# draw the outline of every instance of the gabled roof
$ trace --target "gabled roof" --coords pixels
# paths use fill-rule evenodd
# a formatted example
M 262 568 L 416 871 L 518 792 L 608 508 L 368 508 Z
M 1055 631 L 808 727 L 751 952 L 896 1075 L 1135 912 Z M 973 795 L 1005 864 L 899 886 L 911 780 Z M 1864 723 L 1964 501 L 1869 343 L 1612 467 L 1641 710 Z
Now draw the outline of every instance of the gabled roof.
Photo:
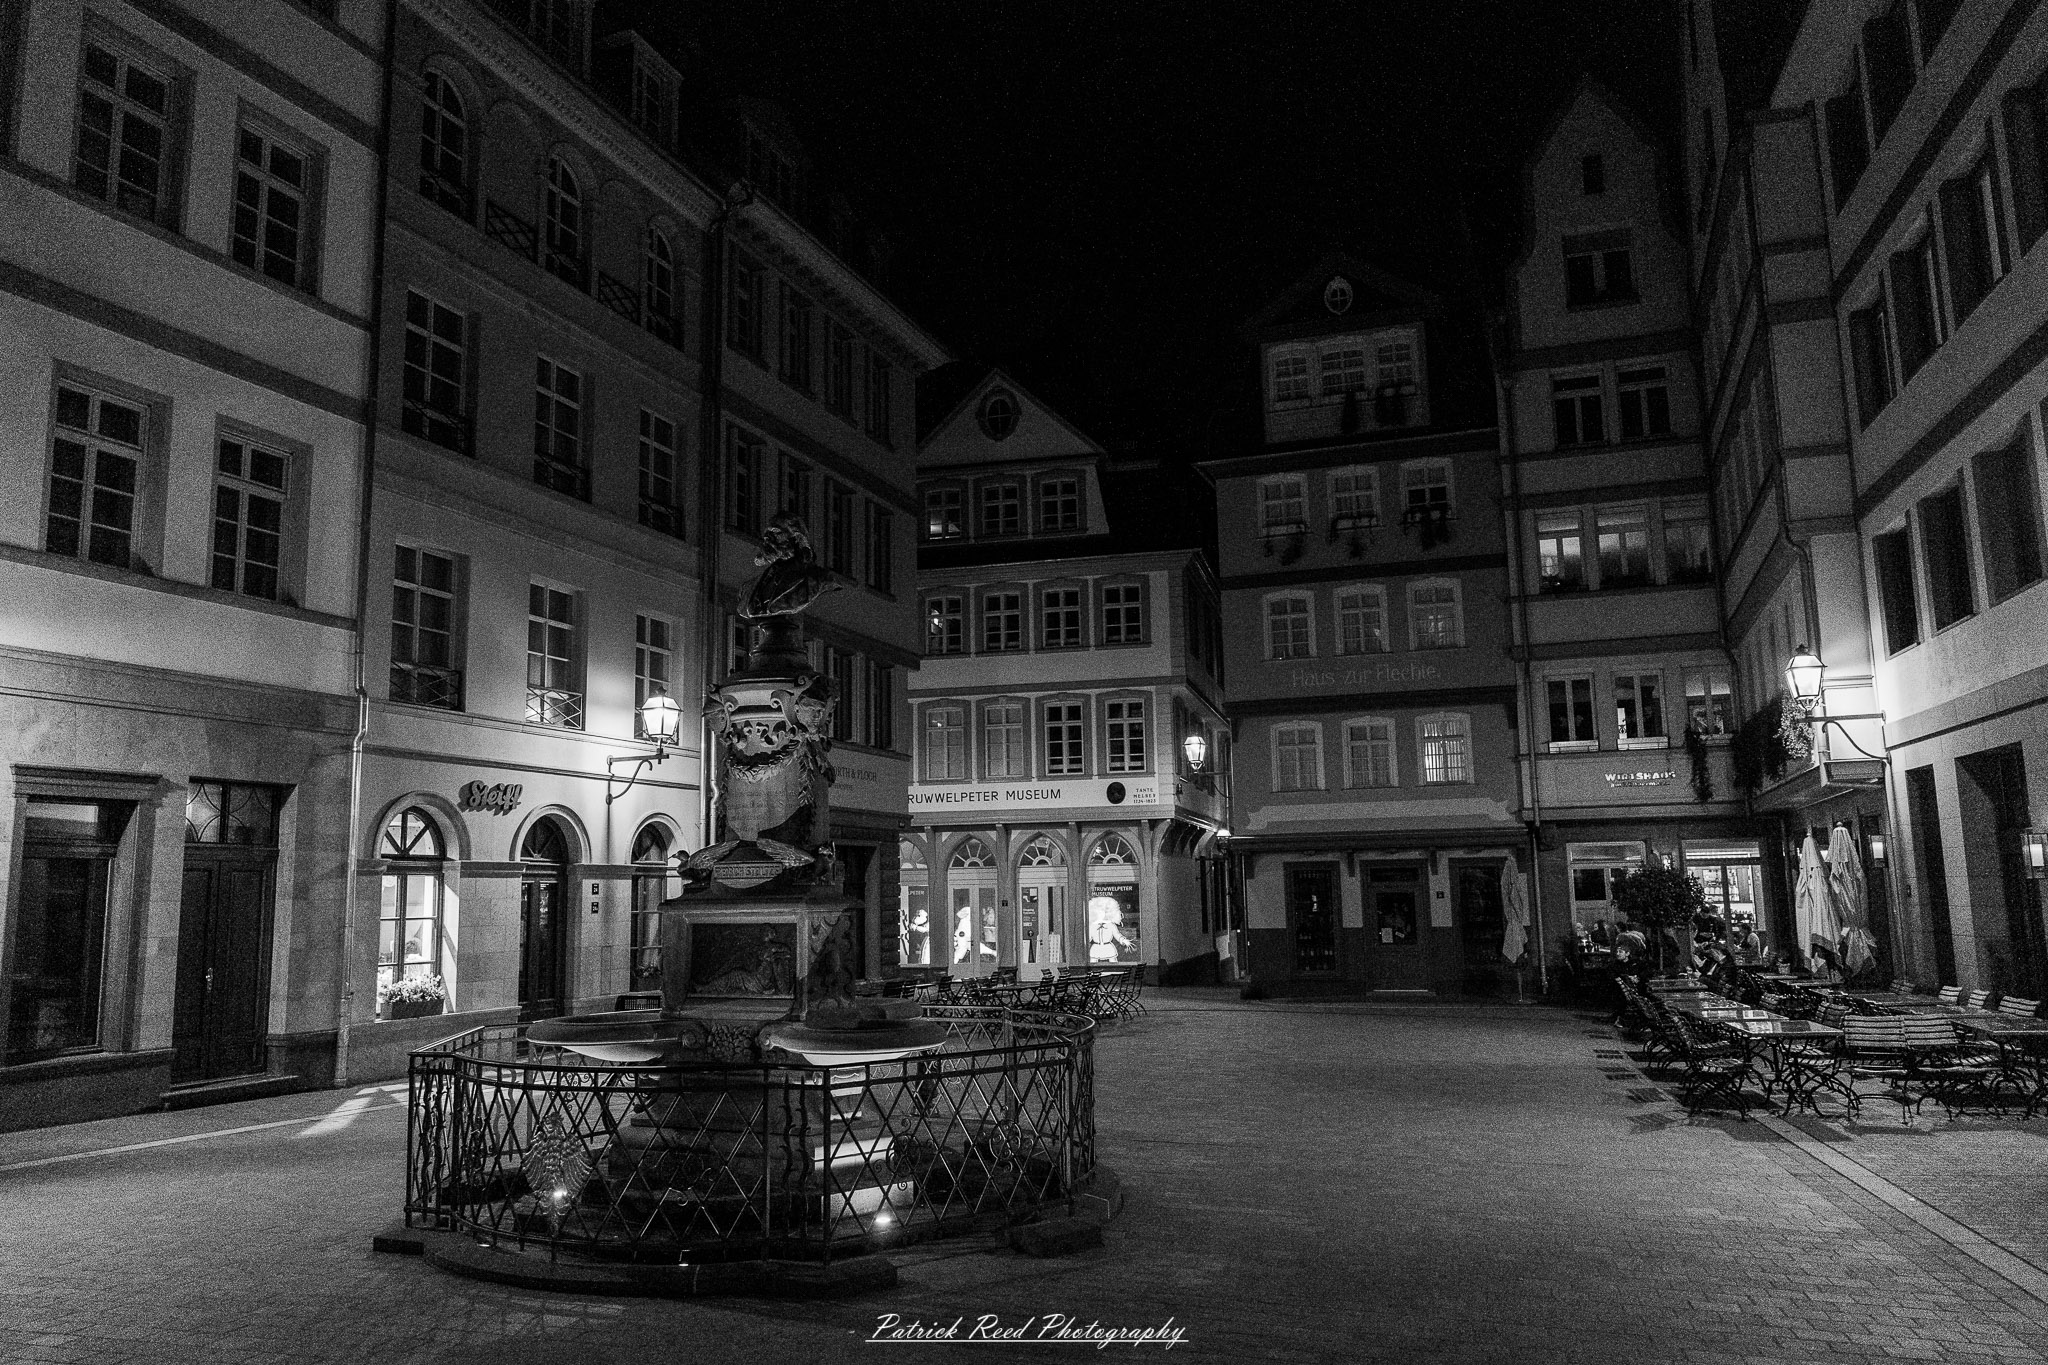
M 1377 315 L 1441 311 L 1441 297 L 1409 281 L 1342 252 L 1331 252 L 1269 303 L 1246 319 L 1240 330 L 1246 338 L 1255 341 L 1272 332 L 1312 324 L 1343 326 L 1346 320 Z M 1355 296 L 1344 314 L 1331 314 L 1323 303 L 1323 291 L 1332 277 L 1342 275 L 1351 285 Z
M 978 407 L 982 397 L 992 388 L 1002 387 L 1014 394 L 1024 408 L 1036 410 L 1072 438 L 1073 447 L 1063 454 L 1100 456 L 1106 453 L 1101 445 L 1066 418 L 1056 409 L 1038 398 L 1006 371 L 994 365 L 970 365 L 962 363 L 965 374 L 979 370 L 979 376 L 963 382 L 962 376 L 946 376 L 935 384 L 934 393 L 959 394 L 945 410 L 927 425 L 921 419 L 919 444 L 922 449 L 944 430 Z M 920 387 L 919 408 L 925 410 L 925 394 Z

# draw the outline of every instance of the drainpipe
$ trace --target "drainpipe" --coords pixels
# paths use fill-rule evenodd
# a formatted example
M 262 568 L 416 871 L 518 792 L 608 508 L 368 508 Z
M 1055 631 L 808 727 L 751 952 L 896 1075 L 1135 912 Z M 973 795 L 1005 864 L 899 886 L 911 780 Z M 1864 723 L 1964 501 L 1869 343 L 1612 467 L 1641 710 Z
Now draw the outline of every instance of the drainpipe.
M 1530 659 L 1531 646 L 1527 591 L 1515 593 L 1521 650 L 1517 665 L 1518 750 L 1522 754 L 1530 819 L 1527 831 L 1531 912 L 1534 924 L 1540 996 L 1548 995 L 1546 930 L 1544 924 L 1539 833 L 1541 818 L 1540 791 L 1536 770 L 1533 731 L 1533 681 Z M 1513 571 L 1511 580 L 1518 588 L 1525 563 L 1524 553 L 1522 493 L 1512 397 L 1513 382 L 1504 349 L 1496 338 L 1496 390 L 1499 428 L 1507 458 L 1509 481 L 1509 519 Z
M 704 358 L 702 363 L 700 493 L 701 578 L 703 585 L 704 619 L 700 633 L 706 693 L 710 693 L 716 664 L 725 647 L 725 618 L 719 602 L 720 561 L 722 545 L 724 472 L 722 433 L 724 411 L 722 402 L 726 234 L 731 213 L 754 200 L 752 188 L 745 180 L 733 182 L 705 230 L 705 302 L 702 310 Z M 700 719 L 700 847 L 708 846 L 716 840 L 715 813 L 717 794 L 716 738 L 708 716 Z
M 374 206 L 365 405 L 367 410 L 358 492 L 358 534 L 352 664 L 358 718 L 350 749 L 350 786 L 345 830 L 344 897 L 337 978 L 336 1033 L 333 1085 L 338 1088 L 348 1085 L 351 1018 L 355 997 L 354 970 L 358 912 L 359 848 L 364 750 L 370 715 L 366 673 L 366 628 L 369 585 L 369 557 L 372 546 L 371 517 L 379 408 L 391 119 L 394 99 L 396 25 L 399 0 L 387 0 L 384 26 L 383 79 L 375 163 L 377 178 Z

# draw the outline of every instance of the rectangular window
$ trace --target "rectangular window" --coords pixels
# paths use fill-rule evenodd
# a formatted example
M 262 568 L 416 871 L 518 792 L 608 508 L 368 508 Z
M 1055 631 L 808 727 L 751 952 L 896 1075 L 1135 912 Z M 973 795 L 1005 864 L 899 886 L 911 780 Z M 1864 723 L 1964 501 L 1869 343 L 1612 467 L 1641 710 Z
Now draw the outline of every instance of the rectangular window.
M 245 126 L 239 130 L 231 254 L 237 262 L 294 287 L 311 288 L 311 160 L 307 153 Z
M 956 487 L 927 489 L 923 495 L 925 539 L 939 540 L 960 538 L 963 533 L 962 490 Z
M 853 576 L 855 561 L 855 527 L 854 494 L 850 488 L 833 480 L 827 480 L 825 486 L 827 505 L 826 545 L 828 565 L 833 572 L 848 576 Z
M 1844 92 L 1826 101 L 1827 138 L 1835 209 L 1839 210 L 1847 201 L 1868 165 L 1869 151 L 1861 83 L 1852 53 L 1849 82 Z
M 2029 250 L 2048 227 L 2048 75 L 2031 85 L 2008 92 L 2004 100 L 2005 127 L 2017 241 L 2014 249 L 2021 254 Z
M 1665 559 L 1668 581 L 1675 583 L 1707 583 L 1713 581 L 1713 565 L 1706 503 L 1703 498 L 1668 501 L 1662 509 Z
M 1671 433 L 1669 392 L 1666 367 L 1656 366 L 1618 371 L 1617 377 L 1620 435 L 1625 441 L 1666 436 Z
M 1310 602 L 1306 597 L 1282 597 L 1267 602 L 1267 629 L 1268 659 L 1282 661 L 1313 657 L 1312 620 Z
M 1085 772 L 1082 705 L 1078 703 L 1054 703 L 1044 707 L 1045 772 L 1048 776 L 1077 775 Z
M 101 1046 L 101 1002 L 107 932 L 108 891 L 126 806 L 32 798 L 25 803 L 20 870 L 12 918 L 10 991 L 5 1060 L 18 1063 Z
M 871 352 L 868 356 L 866 430 L 868 435 L 887 448 L 894 448 L 892 413 L 892 368 L 887 360 Z
M 890 510 L 870 501 L 867 505 L 868 554 L 866 566 L 867 584 L 871 589 L 885 594 L 893 591 L 893 515 Z
M 983 763 L 985 776 L 989 778 L 1016 778 L 1029 776 L 1025 738 L 1024 707 L 1017 703 L 989 703 L 983 711 Z
M 1536 520 L 1540 590 L 1544 592 L 1576 591 L 1586 587 L 1581 518 L 1577 511 L 1538 513 Z
M 952 706 L 927 706 L 925 710 L 923 755 L 923 780 L 928 781 L 964 781 L 968 774 L 967 739 L 964 709 Z
M 1376 526 L 1379 521 L 1377 498 L 1377 479 L 1375 470 L 1361 468 L 1336 471 L 1329 476 L 1329 494 L 1335 530 Z
M 964 652 L 964 601 L 960 595 L 944 595 L 926 598 L 927 638 L 926 652 L 930 655 L 956 654 Z
M 1731 679 L 1727 669 L 1719 667 L 1685 669 L 1684 674 L 1688 731 L 1705 736 L 1725 736 L 1734 733 Z
M 1552 379 L 1553 404 L 1557 446 L 1564 447 L 1597 444 L 1605 441 L 1602 384 L 1598 375 Z
M 419 293 L 408 290 L 403 368 L 403 402 L 402 427 L 406 432 L 464 454 L 470 447 L 466 394 L 465 320 L 462 314 Z
M 1902 384 L 1910 379 L 1945 339 L 1941 314 L 1934 240 L 1931 231 L 1913 246 L 1891 256 L 1889 272 L 1894 313 L 1893 320 Z
M 1422 718 L 1419 722 L 1422 779 L 1425 784 L 1449 784 L 1469 782 L 1472 778 L 1468 719 L 1462 715 L 1442 715 Z
M 456 616 L 455 564 L 451 558 L 431 551 L 400 545 L 396 547 L 392 595 L 390 700 L 459 710 L 462 706 L 462 672 L 454 666 L 454 636 Z
M 673 422 L 642 408 L 638 415 L 639 430 L 638 445 L 639 481 L 638 518 L 640 523 L 665 534 L 679 537 L 684 533 L 677 484 L 675 428 Z
M 1316 790 L 1323 788 L 1321 753 L 1321 726 L 1314 724 L 1283 725 L 1275 726 L 1273 734 L 1273 787 L 1274 792 Z
M 751 534 L 758 534 L 763 521 L 762 492 L 760 484 L 766 443 L 754 434 L 736 426 L 728 426 L 728 523 L 733 529 Z
M 1142 644 L 1144 637 L 1143 606 L 1143 585 L 1133 584 L 1110 584 L 1102 589 L 1102 644 Z
M 583 701 L 577 645 L 574 595 L 536 582 L 529 588 L 526 719 L 528 723 L 578 729 L 583 728 Z
M 588 498 L 587 472 L 582 463 L 583 381 L 580 373 L 543 357 L 537 358 L 534 421 L 534 480 L 544 487 L 580 498 Z
M 1048 477 L 1040 481 L 1038 495 L 1038 529 L 1047 532 L 1082 530 L 1080 486 L 1078 479 L 1071 477 Z
M 1012 535 L 1022 532 L 1022 495 L 1020 487 L 1014 482 L 983 485 L 980 490 L 980 515 L 979 534 L 983 536 Z
M 1321 393 L 1326 396 L 1335 396 L 1362 391 L 1366 387 L 1367 373 L 1365 349 L 1361 345 L 1341 347 L 1323 352 L 1320 358 Z
M 813 379 L 813 305 L 807 297 L 785 284 L 782 299 L 782 326 L 780 340 L 780 374 L 783 379 L 806 393 L 811 392 Z
M 1084 643 L 1082 604 L 1082 591 L 1077 588 L 1049 588 L 1041 592 L 1041 649 L 1080 648 Z
M 1986 565 L 1990 601 L 1994 605 L 2043 577 L 2042 538 L 2039 517 L 2039 504 L 2031 451 L 2024 427 L 2004 448 L 1980 454 L 1973 460 L 1978 527 Z
M 647 735 L 639 710 L 652 695 L 672 695 L 673 625 L 664 618 L 635 615 L 635 698 L 634 735 L 644 740 Z
M 1869 305 L 1849 314 L 1849 343 L 1861 424 L 1867 426 L 1889 402 L 1895 390 L 1892 374 L 1890 354 L 1891 327 L 1887 300 L 1881 291 Z
M 835 320 L 828 319 L 826 326 L 827 356 L 825 399 L 829 409 L 840 416 L 851 420 L 854 410 L 856 355 L 854 335 Z
M 140 406 L 68 386 L 59 386 L 51 459 L 44 547 L 51 553 L 121 568 L 130 568 L 135 549 L 135 508 L 146 427 L 145 412 Z
M 1020 594 L 1016 592 L 995 592 L 984 595 L 982 607 L 983 652 L 1004 652 L 1021 650 L 1023 646 L 1023 614 Z
M 1647 512 L 1641 508 L 1601 508 L 1596 511 L 1599 584 L 1602 588 L 1642 586 L 1650 582 Z
M 1262 480 L 1259 486 L 1259 512 L 1261 533 L 1268 536 L 1304 532 L 1307 526 L 1305 479 L 1296 474 Z
M 1453 502 L 1448 461 L 1434 460 L 1403 465 L 1402 472 L 1403 509 L 1404 523 L 1447 520 L 1453 514 Z
M 1459 588 L 1454 582 L 1413 583 L 1407 592 L 1412 640 L 1411 647 L 1417 649 L 1444 649 L 1461 647 L 1463 643 L 1461 602 Z
M 855 655 L 851 652 L 828 647 L 825 652 L 825 666 L 833 691 L 830 732 L 834 742 L 856 742 L 855 730 L 857 711 Z
M 1396 777 L 1393 721 L 1385 719 L 1368 718 L 1345 722 L 1344 782 L 1347 788 L 1389 788 L 1397 785 Z
M 1954 486 L 1920 501 L 1919 516 L 1929 582 L 1934 630 L 1938 631 L 1975 613 L 1969 540 L 1961 486 Z
M 1547 679 L 1546 686 L 1550 746 L 1597 747 L 1597 734 L 1595 729 L 1591 679 L 1587 677 Z
M 810 524 L 811 516 L 811 471 L 808 465 L 784 450 L 780 456 L 780 510 L 786 511 Z
M 1376 384 L 1382 389 L 1398 389 L 1416 383 L 1415 341 L 1404 338 L 1378 342 L 1375 347 Z
M 1576 307 L 1603 303 L 1633 301 L 1636 296 L 1633 274 L 1631 243 L 1626 229 L 1567 236 L 1563 240 L 1567 306 Z
M 274 601 L 279 598 L 282 541 L 289 461 L 287 455 L 238 440 L 222 438 L 217 446 L 213 539 L 210 582 L 214 588 Z
M 893 749 L 894 699 L 894 670 L 892 665 L 871 659 L 867 665 L 866 688 L 866 741 L 872 748 Z
M 1145 703 L 1139 700 L 1113 700 L 1104 703 L 1107 771 L 1132 773 L 1149 771 L 1146 737 Z
M 1623 748 L 1629 747 L 1633 741 L 1660 741 L 1666 738 L 1665 720 L 1663 711 L 1660 673 L 1618 674 L 1615 679 L 1617 730 Z
M 1339 589 L 1335 597 L 1338 639 L 1336 652 L 1347 655 L 1383 652 L 1388 649 L 1384 590 L 1375 586 Z
M 176 151 L 172 119 L 172 79 L 166 74 L 88 38 L 82 61 L 72 181 L 84 194 L 167 227 L 176 227 L 171 168 Z
M 1298 353 L 1288 353 L 1272 356 L 1273 401 L 1284 402 L 1310 398 L 1314 391 L 1309 356 Z
M 763 334 L 762 303 L 763 273 L 760 267 L 744 254 L 736 251 L 732 255 L 728 273 L 727 319 L 727 341 L 734 349 L 758 361 L 762 357 Z
M 1993 161 L 1988 154 L 1964 176 L 1941 185 L 1938 196 L 1945 240 L 1949 294 L 1956 322 L 1960 324 L 1992 289 L 2008 268 L 2001 228 L 2002 210 Z
M 1880 145 L 1911 91 L 1915 76 L 1911 44 L 1903 0 L 1894 1 L 1866 23 L 1863 30 L 1863 49 L 1865 66 L 1868 74 L 1873 141 Z

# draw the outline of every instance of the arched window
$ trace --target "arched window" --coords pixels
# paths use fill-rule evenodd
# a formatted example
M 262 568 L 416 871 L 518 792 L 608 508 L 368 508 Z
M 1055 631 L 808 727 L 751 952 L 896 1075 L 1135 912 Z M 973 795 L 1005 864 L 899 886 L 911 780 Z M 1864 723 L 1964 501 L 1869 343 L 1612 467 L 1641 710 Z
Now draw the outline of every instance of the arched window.
M 576 177 L 564 160 L 557 156 L 549 164 L 546 202 L 545 245 L 545 268 L 580 288 L 584 287 L 584 243 L 586 227 L 581 193 Z
M 971 837 L 962 842 L 955 850 L 949 861 L 949 867 L 956 869 L 982 869 L 993 867 L 993 859 L 987 844 L 978 838 Z
M 1134 849 L 1123 836 L 1112 833 L 1103 835 L 1089 852 L 1086 915 L 1087 930 L 1086 961 L 1096 965 L 1140 962 L 1137 870 Z
M 427 814 L 416 807 L 407 807 L 392 817 L 383 830 L 378 851 L 387 864 L 380 881 L 380 915 L 378 953 L 377 998 L 380 1009 L 388 1009 L 387 1000 L 399 980 L 445 978 L 442 948 L 443 867 L 444 845 L 439 828 Z
M 526 835 L 522 843 L 520 854 L 521 860 L 560 864 L 568 862 L 568 845 L 556 820 L 544 818 L 535 822 Z
M 1022 867 L 1065 867 L 1067 860 L 1064 850 L 1049 836 L 1041 834 L 1031 840 L 1023 849 L 1018 863 Z
M 469 179 L 467 118 L 463 100 L 452 82 L 438 72 L 428 71 L 424 77 L 420 159 L 419 191 L 440 206 L 467 219 L 469 215 L 468 183 Z
M 666 235 L 658 229 L 650 228 L 646 235 L 644 268 L 645 282 L 643 306 L 647 328 L 662 340 L 675 343 L 680 336 L 680 320 L 676 309 L 674 252 Z
M 899 965 L 909 967 L 933 966 L 933 938 L 930 917 L 930 871 L 920 845 L 906 839 L 899 842 Z
M 671 837 L 668 828 L 652 821 L 637 834 L 630 854 L 633 865 L 629 960 L 629 989 L 636 991 L 658 990 L 660 986 L 660 904 L 669 897 L 673 870 L 670 857 Z
M 1103 836 L 1095 845 L 1089 854 L 1089 865 L 1096 867 L 1119 865 L 1135 865 L 1135 855 L 1127 840 L 1120 835 L 1112 833 Z

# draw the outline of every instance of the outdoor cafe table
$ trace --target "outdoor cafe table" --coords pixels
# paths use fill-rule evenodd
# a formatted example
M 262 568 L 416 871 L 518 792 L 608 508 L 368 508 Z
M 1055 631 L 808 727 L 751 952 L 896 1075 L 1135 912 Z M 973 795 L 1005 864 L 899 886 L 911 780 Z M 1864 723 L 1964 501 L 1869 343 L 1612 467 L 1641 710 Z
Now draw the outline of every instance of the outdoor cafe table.
M 1974 1015 L 1954 1016 L 1954 1022 L 1959 1028 L 1988 1039 L 1997 1045 L 2001 1054 L 2006 1078 L 2018 1084 L 2027 1094 L 2029 1118 L 2048 1095 L 2048 1066 L 2026 1067 L 2021 1058 L 2027 1054 L 2038 1056 L 2048 1045 L 2048 1019 L 1992 1014 Z
M 1718 1003 L 1711 997 L 1687 996 L 1670 1001 L 1670 1009 L 1698 1019 L 1720 1022 L 1739 1020 L 1766 1020 L 1784 1018 L 1772 1012 L 1756 1007 L 1749 1007 L 1728 1003 Z
M 1764 1097 L 1770 1098 L 1774 1090 L 1782 1089 L 1786 1095 L 1788 1108 L 1801 1103 L 1813 1109 L 1812 1095 L 1824 1082 L 1817 1077 L 1802 1086 L 1797 1075 L 1786 1066 L 1786 1055 L 1794 1044 L 1839 1040 L 1843 1035 L 1842 1030 L 1807 1020 L 1792 1019 L 1761 1011 L 1767 1017 L 1718 1020 L 1718 1024 L 1741 1035 L 1754 1057 L 1758 1052 L 1769 1055 L 1770 1074 L 1764 1078 Z

